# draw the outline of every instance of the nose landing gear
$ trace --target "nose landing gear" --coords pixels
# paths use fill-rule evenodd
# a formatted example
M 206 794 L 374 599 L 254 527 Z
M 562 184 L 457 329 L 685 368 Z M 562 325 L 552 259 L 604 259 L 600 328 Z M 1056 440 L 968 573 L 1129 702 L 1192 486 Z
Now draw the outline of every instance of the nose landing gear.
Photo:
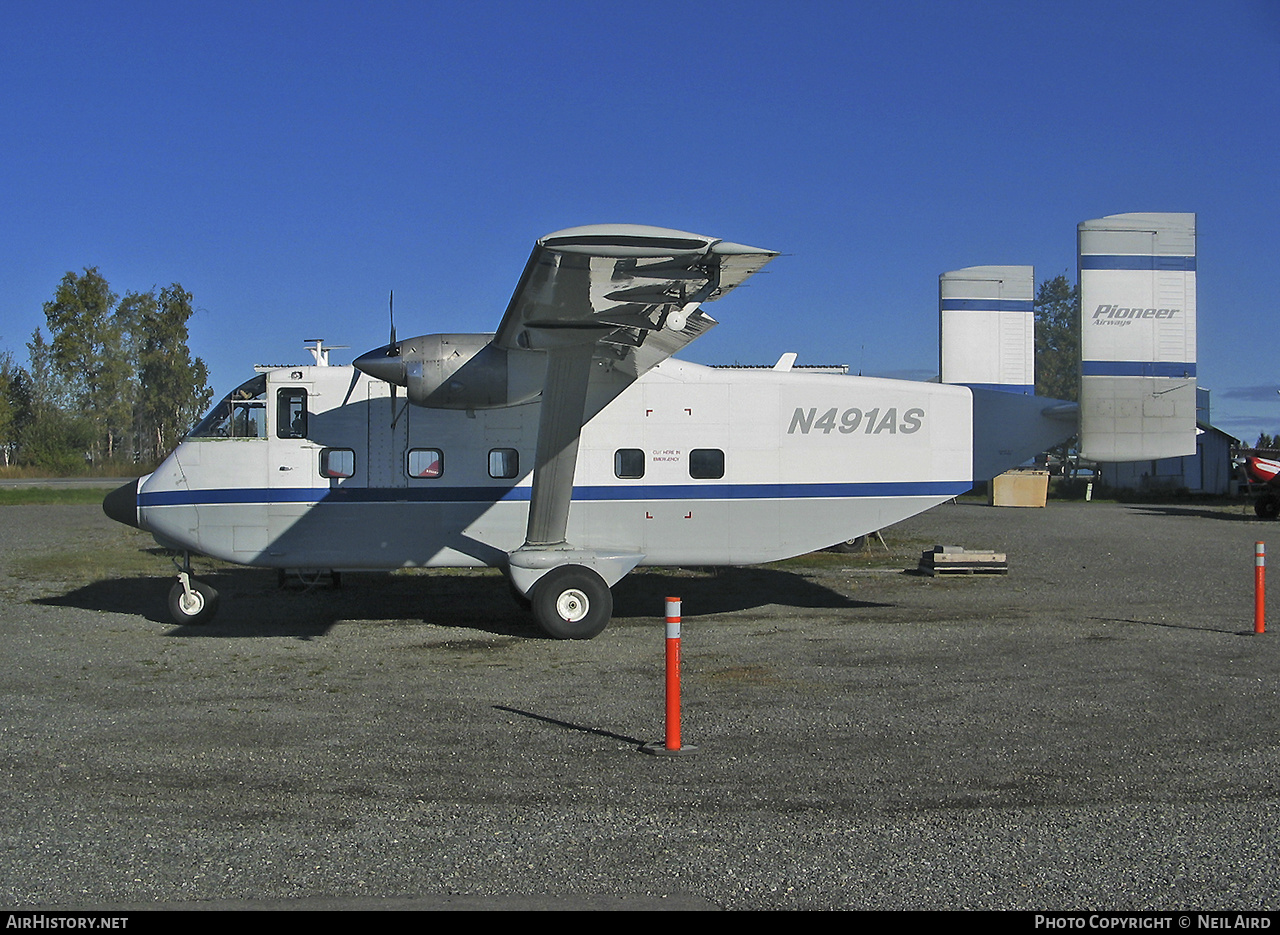
M 183 565 L 178 574 L 178 580 L 169 591 L 168 602 L 169 612 L 175 623 L 182 625 L 201 625 L 210 621 L 217 612 L 219 599 L 217 591 L 209 585 L 191 577 L 190 553 L 184 553 Z

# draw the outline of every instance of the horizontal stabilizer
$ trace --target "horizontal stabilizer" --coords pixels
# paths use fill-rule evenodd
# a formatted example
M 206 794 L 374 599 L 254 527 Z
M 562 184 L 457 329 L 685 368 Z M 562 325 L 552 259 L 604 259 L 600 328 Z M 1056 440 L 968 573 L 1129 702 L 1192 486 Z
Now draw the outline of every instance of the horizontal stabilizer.
M 1042 397 L 1029 396 L 975 387 L 971 389 L 973 400 L 973 480 L 988 480 L 1068 440 L 1077 430 L 1077 409 L 1076 404 Z

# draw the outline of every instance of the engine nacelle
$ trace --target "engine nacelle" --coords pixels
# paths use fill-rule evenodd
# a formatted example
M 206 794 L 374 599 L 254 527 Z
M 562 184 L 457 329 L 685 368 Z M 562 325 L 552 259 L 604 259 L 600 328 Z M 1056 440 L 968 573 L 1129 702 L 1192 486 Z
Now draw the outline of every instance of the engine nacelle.
M 501 408 L 531 402 L 540 392 L 540 370 L 545 367 L 544 355 L 535 352 L 511 351 L 493 346 L 491 334 L 435 334 L 410 338 L 363 355 L 353 363 L 357 368 L 375 377 L 406 388 L 409 402 L 421 407 L 462 410 Z

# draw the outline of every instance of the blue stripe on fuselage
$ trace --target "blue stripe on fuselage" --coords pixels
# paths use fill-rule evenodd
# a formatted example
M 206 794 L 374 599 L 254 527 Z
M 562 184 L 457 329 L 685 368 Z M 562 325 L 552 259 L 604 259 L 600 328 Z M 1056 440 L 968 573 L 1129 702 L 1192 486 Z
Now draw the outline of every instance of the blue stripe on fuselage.
M 874 497 L 903 497 L 956 496 L 970 489 L 971 481 L 924 481 L 916 482 L 797 484 L 711 484 L 689 485 L 581 486 L 574 488 L 573 499 L 579 501 L 756 500 L 761 499 L 840 499 Z M 229 504 L 310 503 L 342 504 L 419 502 L 424 503 L 487 503 L 529 501 L 531 488 L 453 487 L 369 488 L 344 486 L 332 488 L 244 488 L 147 492 L 139 494 L 139 507 Z

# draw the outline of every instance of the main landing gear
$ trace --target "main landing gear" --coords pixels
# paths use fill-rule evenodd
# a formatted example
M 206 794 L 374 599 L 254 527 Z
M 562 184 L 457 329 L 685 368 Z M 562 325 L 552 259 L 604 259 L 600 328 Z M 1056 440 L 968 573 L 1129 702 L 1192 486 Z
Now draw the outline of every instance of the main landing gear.
M 538 623 L 550 636 L 560 639 L 590 639 L 602 632 L 611 619 L 613 603 L 611 590 L 601 576 L 587 567 L 576 565 L 563 565 L 550 570 L 536 582 L 529 595 L 532 611 Z
M 527 545 L 508 554 L 507 577 L 513 596 L 531 611 L 540 627 L 549 635 L 558 639 L 590 639 L 601 633 L 609 623 L 614 608 L 611 588 L 645 558 L 644 553 L 574 548 L 569 546 L 531 547 Z

